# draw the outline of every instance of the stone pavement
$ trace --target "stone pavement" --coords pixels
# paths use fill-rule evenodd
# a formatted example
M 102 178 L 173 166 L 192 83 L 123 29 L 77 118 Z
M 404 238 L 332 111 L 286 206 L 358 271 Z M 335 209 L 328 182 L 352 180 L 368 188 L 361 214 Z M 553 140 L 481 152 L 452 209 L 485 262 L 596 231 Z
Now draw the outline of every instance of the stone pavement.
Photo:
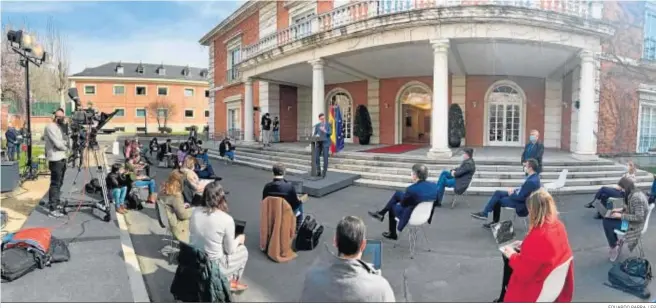
M 502 259 L 489 231 L 481 228 L 481 221 L 470 218 L 469 213 L 478 210 L 488 198 L 482 197 L 467 197 L 468 204 L 461 204 L 456 209 L 442 208 L 437 210 L 433 224 L 426 229 L 432 252 L 422 250 L 426 245 L 420 235 L 416 259 L 410 260 L 407 235 L 402 234 L 397 246 L 385 239 L 383 251 L 383 272 L 394 290 L 398 302 L 490 302 L 499 295 L 502 270 Z M 247 221 L 246 244 L 250 252 L 244 280 L 251 288 L 236 299 L 243 302 L 297 302 L 300 297 L 305 271 L 316 258 L 318 251 L 300 252 L 297 259 L 283 264 L 274 263 L 259 251 L 259 211 L 262 186 L 271 179 L 270 172 L 213 161 L 217 173 L 224 178 L 223 185 L 230 193 L 228 199 L 232 217 Z M 600 222 L 592 218 L 593 211 L 581 205 L 593 196 L 560 196 L 559 209 L 567 228 L 574 253 L 575 279 L 575 302 L 637 302 L 638 298 L 604 286 L 611 263 L 607 260 L 607 245 Z M 164 230 L 157 224 L 155 209 L 147 208 L 140 212 L 129 212 L 126 220 L 152 302 L 173 302 L 169 289 L 175 270 L 158 251 L 164 246 Z M 391 195 L 391 191 L 358 187 L 350 187 L 319 199 L 311 199 L 303 206 L 307 214 L 315 215 L 326 228 L 321 241 L 331 244 L 336 224 L 344 215 L 355 215 L 362 217 L 367 224 L 368 238 L 380 238 L 387 225 L 368 218 L 367 210 L 381 207 Z M 656 239 L 651 231 L 644 240 L 647 258 L 656 263 Z M 171 170 L 155 168 L 159 185 Z M 518 233 L 524 234 L 524 226 L 519 226 Z M 656 287 L 653 283 L 650 291 L 656 293 Z M 503 219 L 509 219 L 508 213 L 504 213 Z M 447 195 L 445 202 L 451 202 Z
M 38 227 L 53 227 L 53 236 L 68 242 L 72 259 L 67 262 L 54 264 L 42 270 L 38 269 L 10 283 L 3 283 L 1 292 L 2 302 L 133 302 L 133 297 L 124 260 L 120 232 L 115 219 L 109 223 L 102 221 L 102 212 L 83 209 L 76 214 L 71 213 L 68 218 L 50 218 L 43 207 L 37 206 L 27 220 L 23 228 Z M 66 174 L 61 198 L 67 197 L 77 170 L 69 168 Z M 80 175 L 76 187 L 81 188 L 89 179 L 88 173 Z M 84 199 L 79 193 L 72 193 L 71 198 Z M 42 199 L 47 202 L 47 194 Z

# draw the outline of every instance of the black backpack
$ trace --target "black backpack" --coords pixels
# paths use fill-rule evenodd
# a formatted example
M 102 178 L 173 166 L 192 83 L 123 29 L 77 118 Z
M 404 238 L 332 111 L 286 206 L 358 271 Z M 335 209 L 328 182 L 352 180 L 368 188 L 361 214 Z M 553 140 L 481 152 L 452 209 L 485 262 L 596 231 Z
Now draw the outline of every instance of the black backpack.
M 320 237 L 324 231 L 324 227 L 320 224 L 311 216 L 307 215 L 303 221 L 300 227 L 296 237 L 295 243 L 295 247 L 296 251 L 305 251 L 312 250 L 318 245 Z
M 649 261 L 643 258 L 631 257 L 622 262 L 614 264 L 608 273 L 608 283 L 604 283 L 606 285 L 633 295 L 643 299 L 648 299 L 651 295 L 648 289 L 649 284 L 652 278 L 652 270 Z
M 126 198 L 126 205 L 128 209 L 138 210 L 142 210 L 143 209 L 142 202 L 139 192 L 139 188 L 135 187 L 133 187 L 128 194 Z
M 51 236 L 49 251 L 45 254 L 39 250 L 30 247 L 16 246 L 2 250 L 1 261 L 1 274 L 2 282 L 11 282 L 29 273 L 38 268 L 41 269 L 51 265 L 52 263 L 65 262 L 70 259 L 70 253 L 66 242 Z

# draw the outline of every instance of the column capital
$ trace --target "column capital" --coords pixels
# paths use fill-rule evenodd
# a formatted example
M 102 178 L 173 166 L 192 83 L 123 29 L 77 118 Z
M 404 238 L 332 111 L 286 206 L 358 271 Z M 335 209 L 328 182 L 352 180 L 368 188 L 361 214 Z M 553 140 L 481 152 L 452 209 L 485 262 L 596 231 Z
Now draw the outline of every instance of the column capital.
M 579 52 L 579 57 L 582 61 L 587 62 L 592 62 L 594 59 L 594 54 L 592 51 L 588 50 L 583 50 Z
M 247 78 L 244 82 L 245 85 L 248 86 L 252 86 L 253 80 L 252 78 Z
M 433 39 L 429 41 L 435 53 L 442 52 L 447 52 L 450 47 L 450 44 L 449 39 Z
M 325 61 L 321 59 L 314 59 L 316 60 L 312 60 L 308 61 L 309 65 L 310 63 L 314 69 L 321 69 L 325 65 Z

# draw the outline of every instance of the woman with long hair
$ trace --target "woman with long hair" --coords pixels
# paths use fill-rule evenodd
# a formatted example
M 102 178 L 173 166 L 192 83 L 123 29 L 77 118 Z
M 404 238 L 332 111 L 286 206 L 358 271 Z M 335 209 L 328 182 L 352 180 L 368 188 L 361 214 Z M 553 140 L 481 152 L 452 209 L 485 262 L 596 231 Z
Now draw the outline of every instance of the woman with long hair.
M 184 160 L 180 169 L 180 171 L 184 174 L 187 181 L 195 188 L 197 193 L 202 194 L 204 189 L 205 189 L 205 185 L 200 180 L 198 176 L 194 170 L 196 166 L 197 162 L 195 157 L 188 155 Z
M 572 252 L 564 224 L 560 221 L 555 203 L 551 195 L 545 189 L 540 189 L 530 195 L 527 201 L 529 232 L 517 250 L 510 245 L 503 248 L 504 262 L 504 269 L 501 294 L 496 301 L 501 302 L 536 302 L 548 275 L 556 268 L 572 258 Z M 571 302 L 574 288 L 573 263 L 570 263 L 564 286 L 555 302 Z
M 601 202 L 606 208 L 611 209 L 613 204 L 608 203 L 608 198 L 624 198 L 625 192 L 619 183 L 611 186 L 605 186 L 600 188 L 592 201 L 585 205 L 586 208 L 595 208 L 594 202 Z M 630 160 L 627 165 L 627 172 L 621 177 L 620 181 L 625 178 L 631 179 L 635 181 L 636 174 L 637 170 L 634 163 Z M 602 218 L 598 212 L 595 218 L 600 219 Z
M 178 170 L 174 170 L 169 176 L 165 183 L 163 184 L 157 201 L 166 207 L 166 213 L 173 236 L 178 240 L 187 243 L 189 242 L 189 221 L 192 211 L 189 205 L 184 203 L 182 193 L 184 175 Z
M 618 183 L 624 192 L 624 207 L 611 210 L 610 217 L 605 217 L 602 223 L 609 246 L 609 258 L 611 262 L 617 260 L 623 243 L 618 239 L 617 234 L 613 231 L 620 230 L 626 233 L 622 241 L 627 244 L 631 252 L 637 245 L 644 225 L 648 210 L 648 203 L 647 196 L 635 186 L 634 180 L 625 177 Z
M 222 186 L 217 182 L 212 182 L 206 187 L 202 197 L 201 206 L 193 207 L 190 223 L 190 244 L 195 247 L 204 251 L 208 256 L 211 261 L 217 262 L 221 271 L 230 281 L 232 290 L 244 290 L 248 287 L 240 282 L 244 269 L 248 259 L 248 252 L 244 244 L 246 237 L 242 234 L 235 237 L 235 224 L 234 220 L 228 213 L 229 210 L 225 192 Z

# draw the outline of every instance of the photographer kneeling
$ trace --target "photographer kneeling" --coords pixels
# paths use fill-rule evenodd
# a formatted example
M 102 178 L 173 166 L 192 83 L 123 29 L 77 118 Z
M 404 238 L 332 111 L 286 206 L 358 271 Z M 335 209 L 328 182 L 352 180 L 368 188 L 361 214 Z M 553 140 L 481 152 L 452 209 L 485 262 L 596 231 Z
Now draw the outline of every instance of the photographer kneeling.
M 65 124 L 65 114 L 63 109 L 59 108 L 55 113 L 53 121 L 46 126 L 44 131 L 45 147 L 46 156 L 49 163 L 49 170 L 51 174 L 50 183 L 48 194 L 50 216 L 57 217 L 61 217 L 64 215 L 60 209 L 60 201 L 61 189 L 66 171 L 67 157 L 66 152 L 68 149 L 63 132 L 63 127 Z
M 133 184 L 137 187 L 148 187 L 149 192 L 149 196 L 147 200 L 148 203 L 156 203 L 156 185 L 155 180 L 150 178 L 144 174 L 137 175 L 138 172 L 141 172 L 145 169 L 144 166 L 139 164 L 140 153 L 133 152 L 130 159 L 126 161 L 125 168 Z

